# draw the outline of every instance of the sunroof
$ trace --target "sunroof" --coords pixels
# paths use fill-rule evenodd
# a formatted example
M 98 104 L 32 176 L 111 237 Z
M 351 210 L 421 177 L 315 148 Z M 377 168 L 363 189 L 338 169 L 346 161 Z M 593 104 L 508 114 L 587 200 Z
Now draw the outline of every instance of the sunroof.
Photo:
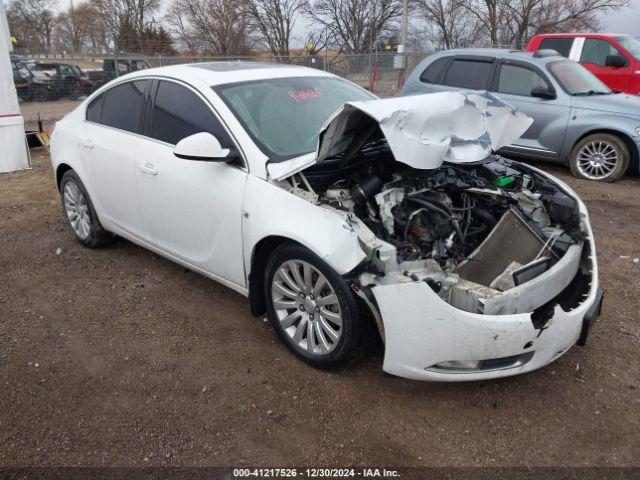
M 243 61 L 217 61 L 215 62 L 211 62 L 192 64 L 189 66 L 196 68 L 200 68 L 212 71 L 218 71 L 220 72 L 231 71 L 258 69 L 270 68 L 287 67 L 291 65 L 276 63 L 266 63 Z

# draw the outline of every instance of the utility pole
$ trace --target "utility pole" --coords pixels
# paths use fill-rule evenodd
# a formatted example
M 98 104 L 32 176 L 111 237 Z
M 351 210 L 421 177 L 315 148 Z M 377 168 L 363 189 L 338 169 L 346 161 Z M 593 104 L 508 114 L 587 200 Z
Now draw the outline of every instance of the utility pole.
M 394 57 L 394 69 L 398 69 L 398 76 L 396 84 L 396 88 L 400 88 L 404 82 L 405 73 L 407 66 L 407 60 L 406 51 L 408 39 L 408 0 L 403 0 L 401 43 L 402 44 L 398 45 L 397 52 L 399 54 Z
M 399 51 L 399 53 L 405 53 L 406 48 L 408 40 L 408 0 L 403 0 L 403 7 L 402 30 L 402 36 L 401 40 L 402 48 L 402 52 Z

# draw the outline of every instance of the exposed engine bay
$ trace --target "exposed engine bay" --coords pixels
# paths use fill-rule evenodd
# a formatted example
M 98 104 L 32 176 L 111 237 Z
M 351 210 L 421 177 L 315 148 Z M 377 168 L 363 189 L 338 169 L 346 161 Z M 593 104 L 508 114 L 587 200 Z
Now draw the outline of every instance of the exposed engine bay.
M 524 165 L 492 155 L 480 162 L 465 164 L 444 163 L 434 170 L 418 170 L 396 161 L 383 140 L 368 144 L 349 159 L 347 154 L 325 160 L 286 180 L 286 187 L 294 193 L 322 206 L 344 212 L 361 240 L 361 245 L 370 260 L 358 273 L 359 284 L 372 286 L 392 283 L 425 281 L 445 302 L 468 312 L 501 314 L 531 311 L 555 296 L 573 280 L 584 261 L 583 244 L 586 237 L 581 228 L 578 202 L 555 183 Z M 545 272 L 557 271 L 551 284 L 544 285 Z M 525 284 L 527 288 L 524 293 L 518 287 Z

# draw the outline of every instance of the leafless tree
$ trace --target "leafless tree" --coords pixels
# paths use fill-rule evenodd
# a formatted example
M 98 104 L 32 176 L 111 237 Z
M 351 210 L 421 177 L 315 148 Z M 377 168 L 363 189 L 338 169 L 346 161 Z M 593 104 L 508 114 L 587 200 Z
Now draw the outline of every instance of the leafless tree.
M 380 38 L 389 35 L 390 31 L 397 27 L 396 23 L 401 14 L 401 0 L 309 0 L 305 7 L 305 12 L 312 22 L 322 30 L 326 29 L 338 50 L 350 54 L 366 53 L 372 50 Z
M 465 0 L 414 0 L 413 5 L 419 16 L 429 24 L 434 27 L 434 43 L 445 48 L 455 48 L 466 47 L 475 43 L 482 34 L 483 27 L 478 19 L 468 13 L 465 6 Z
M 90 31 L 96 28 L 95 22 L 97 19 L 95 10 L 88 2 L 84 2 L 73 7 L 59 14 L 55 34 L 57 47 L 62 50 L 70 50 L 74 52 L 79 52 L 85 49 Z
M 166 17 L 172 32 L 179 42 L 185 45 L 193 55 L 235 56 L 248 54 L 251 49 L 250 27 L 251 20 L 247 12 L 247 0 L 175 0 L 171 5 Z
M 57 20 L 57 16 L 54 12 L 55 0 L 11 0 L 6 11 L 11 33 L 18 38 L 19 46 L 34 49 L 43 49 L 50 50 L 53 42 L 53 34 Z
M 562 32 L 583 30 L 595 31 L 601 28 L 600 19 L 603 13 L 625 7 L 629 5 L 629 0 L 514 0 L 506 4 L 510 19 L 512 36 L 510 43 L 516 46 L 524 46 L 532 35 L 539 33 Z M 508 31 L 508 26 L 503 30 Z
M 327 30 L 315 30 L 311 29 L 307 34 L 305 38 L 304 44 L 306 53 L 311 56 L 316 55 L 321 51 L 327 48 L 330 42 L 329 33 Z
M 144 36 L 145 28 L 155 23 L 154 15 L 157 11 L 160 4 L 160 0 L 92 0 L 94 6 L 105 22 L 110 36 L 115 45 L 117 44 L 123 34 L 133 35 L 137 38 L 141 38 Z
M 584 30 L 594 31 L 600 28 L 599 19 L 604 12 L 628 6 L 628 0 L 413 0 L 413 5 L 433 30 L 434 39 L 446 48 L 477 46 L 508 46 L 522 49 L 533 34 L 539 33 L 560 32 Z
M 258 42 L 268 48 L 273 55 L 282 56 L 288 56 L 289 52 L 291 32 L 298 15 L 302 7 L 302 0 L 248 0 L 246 3 L 247 12 L 253 28 L 256 31 Z

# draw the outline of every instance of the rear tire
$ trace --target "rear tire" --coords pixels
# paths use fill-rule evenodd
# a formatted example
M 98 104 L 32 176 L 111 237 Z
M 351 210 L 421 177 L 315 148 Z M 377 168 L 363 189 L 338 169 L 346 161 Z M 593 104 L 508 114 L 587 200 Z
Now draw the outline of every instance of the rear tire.
M 63 176 L 60 184 L 60 188 L 63 210 L 67 218 L 71 230 L 80 244 L 89 248 L 95 248 L 113 243 L 114 235 L 104 229 L 99 220 L 91 200 L 82 182 L 73 170 L 68 170 Z
M 361 315 L 355 298 L 345 280 L 325 262 L 307 249 L 298 244 L 284 244 L 273 252 L 267 262 L 265 270 L 265 296 L 267 307 L 273 326 L 281 339 L 292 353 L 314 367 L 325 369 L 337 368 L 346 364 L 360 349 L 365 331 Z
M 572 174 L 578 178 L 595 181 L 606 182 L 614 182 L 623 176 L 627 169 L 630 157 L 629 150 L 625 142 L 616 135 L 601 133 L 597 133 L 588 136 L 579 141 L 574 147 L 570 156 L 570 166 Z

